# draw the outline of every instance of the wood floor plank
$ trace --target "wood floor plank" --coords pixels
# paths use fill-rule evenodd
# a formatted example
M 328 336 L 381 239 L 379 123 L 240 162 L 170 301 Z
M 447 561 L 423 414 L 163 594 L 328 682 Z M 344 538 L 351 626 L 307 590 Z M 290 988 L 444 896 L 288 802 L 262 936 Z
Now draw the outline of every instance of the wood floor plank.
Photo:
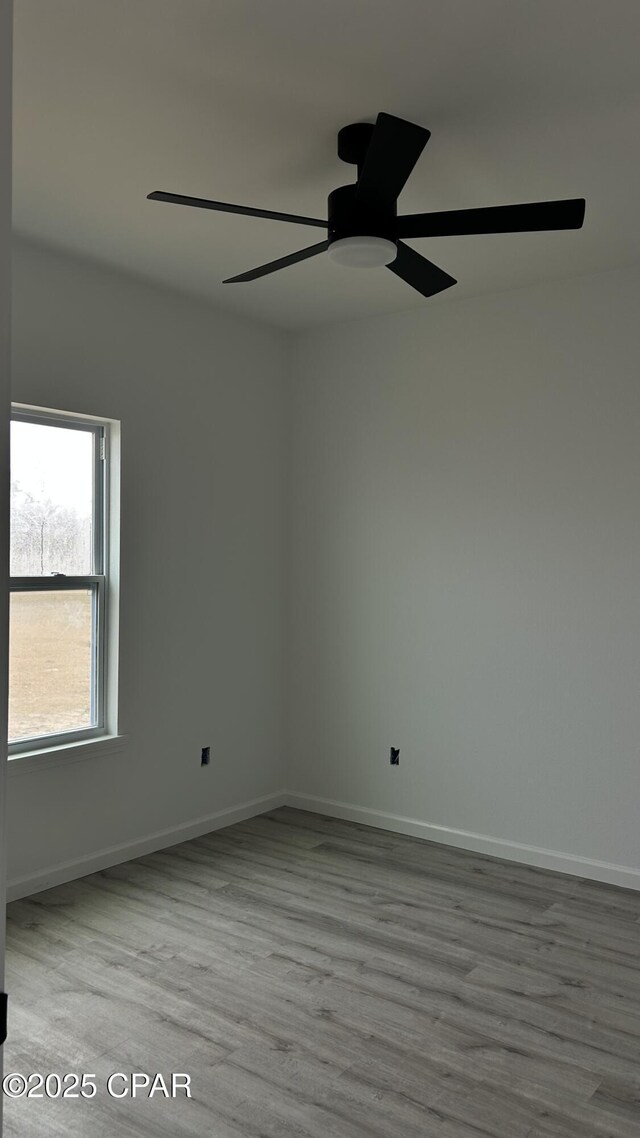
M 9 905 L 7 967 L 11 1012 L 4 1071 L 96 1071 L 101 1090 L 93 1101 L 6 1101 L 5 1128 L 11 1138 L 302 1138 L 611 1138 L 640 1138 L 640 894 L 302 811 L 284 808 Z M 109 1099 L 105 1089 L 109 1073 L 138 1071 L 191 1074 L 192 1100 Z

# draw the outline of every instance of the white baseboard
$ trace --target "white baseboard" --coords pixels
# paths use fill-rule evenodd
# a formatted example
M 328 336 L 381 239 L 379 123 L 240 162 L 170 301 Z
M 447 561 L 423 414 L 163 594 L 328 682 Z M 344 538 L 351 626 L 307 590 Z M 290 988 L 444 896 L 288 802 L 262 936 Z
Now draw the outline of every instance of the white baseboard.
M 282 791 L 237 805 L 179 826 L 156 832 L 136 841 L 102 849 L 89 856 L 57 864 L 46 871 L 10 880 L 7 885 L 7 901 L 16 900 L 123 862 L 134 859 L 228 826 L 285 805 L 431 841 L 533 866 L 620 886 L 640 890 L 640 869 L 605 862 L 442 826 L 373 809 L 299 793 Z
M 286 792 L 285 805 L 359 823 L 521 863 L 620 886 L 640 890 L 640 869 L 586 858 L 562 852 L 527 845 L 494 837 L 450 828 L 372 809 L 295 792 Z
M 57 864 L 46 871 L 11 880 L 7 884 L 7 901 L 13 901 L 104 869 L 154 852 L 245 820 L 283 805 L 285 801 L 284 791 L 261 797 L 175 827 L 154 833 L 136 841 L 102 849 L 89 856 Z

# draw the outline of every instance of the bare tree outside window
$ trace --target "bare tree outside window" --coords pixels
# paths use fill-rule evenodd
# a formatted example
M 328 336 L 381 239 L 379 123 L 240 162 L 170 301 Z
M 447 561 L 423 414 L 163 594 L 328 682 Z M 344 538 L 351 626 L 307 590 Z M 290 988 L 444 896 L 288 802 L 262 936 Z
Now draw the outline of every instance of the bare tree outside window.
M 82 574 L 91 560 L 92 526 L 90 517 L 82 517 L 75 508 L 59 505 L 43 492 L 42 497 L 37 497 L 31 492 L 22 488 L 18 481 L 11 482 L 11 576 L 45 575 L 53 573 Z

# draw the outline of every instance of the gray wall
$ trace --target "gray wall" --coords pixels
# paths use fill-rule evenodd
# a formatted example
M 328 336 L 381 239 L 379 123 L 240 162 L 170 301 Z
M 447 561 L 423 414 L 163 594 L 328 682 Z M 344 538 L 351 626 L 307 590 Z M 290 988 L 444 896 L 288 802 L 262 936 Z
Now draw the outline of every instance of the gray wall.
M 11 218 L 11 175 L 12 5 L 9 0 L 0 0 L 0 548 L 8 551 L 9 457 L 8 419 L 10 392 L 10 304 L 11 282 L 10 278 Z M 6 801 L 5 797 L 6 777 L 6 746 L 2 745 L 0 753 L 0 989 L 4 990 L 5 900 L 6 853 Z M 8 636 L 7 617 L 7 582 L 8 560 L 6 552 L 0 562 L 0 594 L 4 599 L 0 608 L 0 739 L 6 739 L 7 729 L 6 701 Z M 0 1097 L 0 1131 L 2 1128 L 2 1102 Z M 2 1073 L 2 1052 L 0 1048 L 0 1076 Z
M 629 884 L 640 884 L 639 796 L 640 682 L 640 397 L 637 316 L 640 305 L 640 271 L 631 269 L 308 332 L 286 344 L 280 335 L 173 294 L 20 241 L 15 260 L 15 400 L 118 418 L 123 424 L 121 711 L 124 749 L 67 765 L 13 763 L 10 784 L 10 877 L 16 893 L 129 856 L 142 844 L 168 845 L 190 830 L 280 801 L 285 782 L 293 802 L 479 849 Z M 200 746 L 213 745 L 212 767 L 200 769 Z M 389 745 L 401 746 L 400 768 L 388 766 Z
M 123 750 L 65 765 L 30 768 L 23 759 L 10 764 L 9 797 L 10 880 L 20 892 L 45 883 L 43 876 L 74 876 L 93 866 L 95 854 L 120 847 L 111 860 L 126 858 L 130 845 L 167 830 L 159 845 L 178 840 L 180 827 L 283 790 L 283 754 L 284 344 L 279 334 L 104 269 L 19 241 L 14 259 L 14 400 L 114 418 L 122 422 L 122 503 L 120 667 L 120 730 L 126 737 Z M 200 747 L 211 744 L 212 765 L 200 767 Z
M 640 272 L 635 268 L 329 328 L 299 336 L 293 348 L 293 403 L 290 789 L 303 804 L 409 830 L 434 837 L 632 884 L 633 877 L 609 865 L 640 869 L 640 338 Z M 388 766 L 391 744 L 402 748 L 399 769 Z

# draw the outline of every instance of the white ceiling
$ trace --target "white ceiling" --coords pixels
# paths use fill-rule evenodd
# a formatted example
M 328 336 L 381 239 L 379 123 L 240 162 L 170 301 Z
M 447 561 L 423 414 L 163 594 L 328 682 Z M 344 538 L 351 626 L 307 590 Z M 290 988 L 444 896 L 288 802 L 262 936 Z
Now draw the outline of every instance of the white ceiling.
M 210 299 L 218 305 L 289 328 L 428 305 L 640 261 L 640 3 L 631 0 L 15 0 L 15 225 L 23 233 Z M 323 217 L 329 190 L 353 179 L 354 169 L 337 160 L 335 134 L 346 122 L 372 120 L 380 109 L 424 124 L 433 135 L 400 201 L 400 213 L 586 196 L 585 229 L 566 233 L 436 238 L 411 243 L 461 282 L 440 297 L 426 301 L 388 271 L 356 272 L 331 265 L 325 255 L 249 284 L 222 285 L 222 279 L 320 240 L 318 229 L 148 202 L 145 194 L 156 189 Z

